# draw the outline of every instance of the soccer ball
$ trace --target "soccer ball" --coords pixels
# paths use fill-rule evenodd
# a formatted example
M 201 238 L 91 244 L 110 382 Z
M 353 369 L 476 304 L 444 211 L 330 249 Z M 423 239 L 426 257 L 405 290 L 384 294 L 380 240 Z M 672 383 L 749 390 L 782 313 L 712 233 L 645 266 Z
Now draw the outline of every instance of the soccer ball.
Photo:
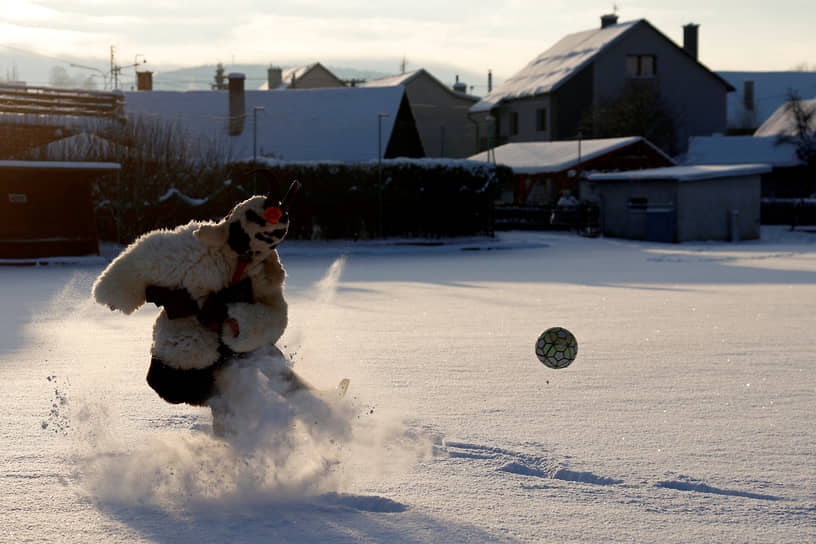
M 554 369 L 560 369 L 565 368 L 571 364 L 575 359 L 577 355 L 577 342 L 573 334 L 564 328 L 558 327 L 553 327 L 543 332 L 538 338 L 535 345 L 535 351 L 538 358 L 545 366 Z

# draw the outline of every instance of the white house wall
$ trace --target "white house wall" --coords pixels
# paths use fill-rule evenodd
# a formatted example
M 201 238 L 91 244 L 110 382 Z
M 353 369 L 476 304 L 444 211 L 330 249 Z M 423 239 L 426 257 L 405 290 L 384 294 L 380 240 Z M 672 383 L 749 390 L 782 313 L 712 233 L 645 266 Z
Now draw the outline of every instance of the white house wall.
M 517 99 L 506 103 L 495 110 L 493 114 L 498 113 L 498 126 L 499 140 L 502 144 L 507 143 L 537 141 L 552 141 L 552 123 L 553 115 L 550 95 L 546 94 L 535 97 Z M 537 110 L 546 108 L 546 130 L 539 131 L 537 125 Z M 512 128 L 512 117 L 514 112 L 518 115 L 518 132 L 514 134 Z

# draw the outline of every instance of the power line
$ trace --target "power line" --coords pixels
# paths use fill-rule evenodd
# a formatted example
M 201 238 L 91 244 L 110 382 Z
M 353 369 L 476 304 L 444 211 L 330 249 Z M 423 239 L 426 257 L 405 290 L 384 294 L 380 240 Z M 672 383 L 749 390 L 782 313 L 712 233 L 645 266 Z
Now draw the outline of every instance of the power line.
M 70 64 L 75 62 L 75 60 L 70 60 L 38 52 L 31 50 L 24 49 L 19 47 L 13 46 L 6 44 L 0 44 L 0 47 L 16 51 L 30 55 L 55 60 L 61 63 Z

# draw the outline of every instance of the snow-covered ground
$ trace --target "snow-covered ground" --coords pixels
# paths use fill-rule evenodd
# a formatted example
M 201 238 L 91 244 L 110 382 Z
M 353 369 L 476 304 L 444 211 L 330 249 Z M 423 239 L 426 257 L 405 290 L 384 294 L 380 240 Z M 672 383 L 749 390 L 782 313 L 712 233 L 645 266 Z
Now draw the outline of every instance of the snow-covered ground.
M 290 325 L 282 343 L 302 375 L 324 389 L 349 376 L 352 388 L 336 408 L 341 423 L 286 425 L 282 405 L 255 404 L 252 412 L 263 420 L 258 432 L 241 444 L 211 438 L 208 410 L 163 403 L 144 382 L 155 307 L 146 307 L 129 317 L 112 313 L 90 301 L 90 287 L 102 263 L 0 268 L 0 542 L 782 542 L 799 543 L 816 541 L 816 362 L 813 349 L 816 308 L 816 235 L 765 227 L 761 242 L 664 245 L 609 239 L 586 239 L 562 233 L 502 233 L 496 240 L 474 239 L 439 246 L 285 242 L 280 251 L 289 275 Z M 572 367 L 554 372 L 539 363 L 532 352 L 537 334 L 554 324 L 569 328 L 579 339 L 579 355 Z

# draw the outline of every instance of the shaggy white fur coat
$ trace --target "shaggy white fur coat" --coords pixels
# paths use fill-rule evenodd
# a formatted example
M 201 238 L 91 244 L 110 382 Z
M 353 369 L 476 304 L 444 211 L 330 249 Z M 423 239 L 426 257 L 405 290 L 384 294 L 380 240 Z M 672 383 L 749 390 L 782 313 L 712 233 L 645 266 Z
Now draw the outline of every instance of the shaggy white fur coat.
M 165 308 L 160 312 L 154 324 L 151 354 L 170 367 L 183 370 L 203 369 L 219 360 L 221 342 L 234 352 L 243 353 L 277 341 L 287 326 L 287 305 L 283 295 L 285 272 L 275 248 L 285 235 L 288 228 L 288 216 L 284 215 L 280 222 L 264 224 L 264 197 L 256 196 L 239 204 L 220 222 L 192 222 L 174 229 L 152 231 L 139 238 L 117 257 L 102 273 L 92 287 L 95 301 L 129 315 L 146 302 L 146 288 L 153 286 L 186 290 L 201 309 L 210 295 L 230 286 L 239 267 L 239 256 L 243 255 L 247 262 L 240 278 L 250 278 L 253 302 L 233 302 L 226 305 L 229 322 L 220 323 L 219 331 L 206 327 L 195 315 L 170 319 Z

